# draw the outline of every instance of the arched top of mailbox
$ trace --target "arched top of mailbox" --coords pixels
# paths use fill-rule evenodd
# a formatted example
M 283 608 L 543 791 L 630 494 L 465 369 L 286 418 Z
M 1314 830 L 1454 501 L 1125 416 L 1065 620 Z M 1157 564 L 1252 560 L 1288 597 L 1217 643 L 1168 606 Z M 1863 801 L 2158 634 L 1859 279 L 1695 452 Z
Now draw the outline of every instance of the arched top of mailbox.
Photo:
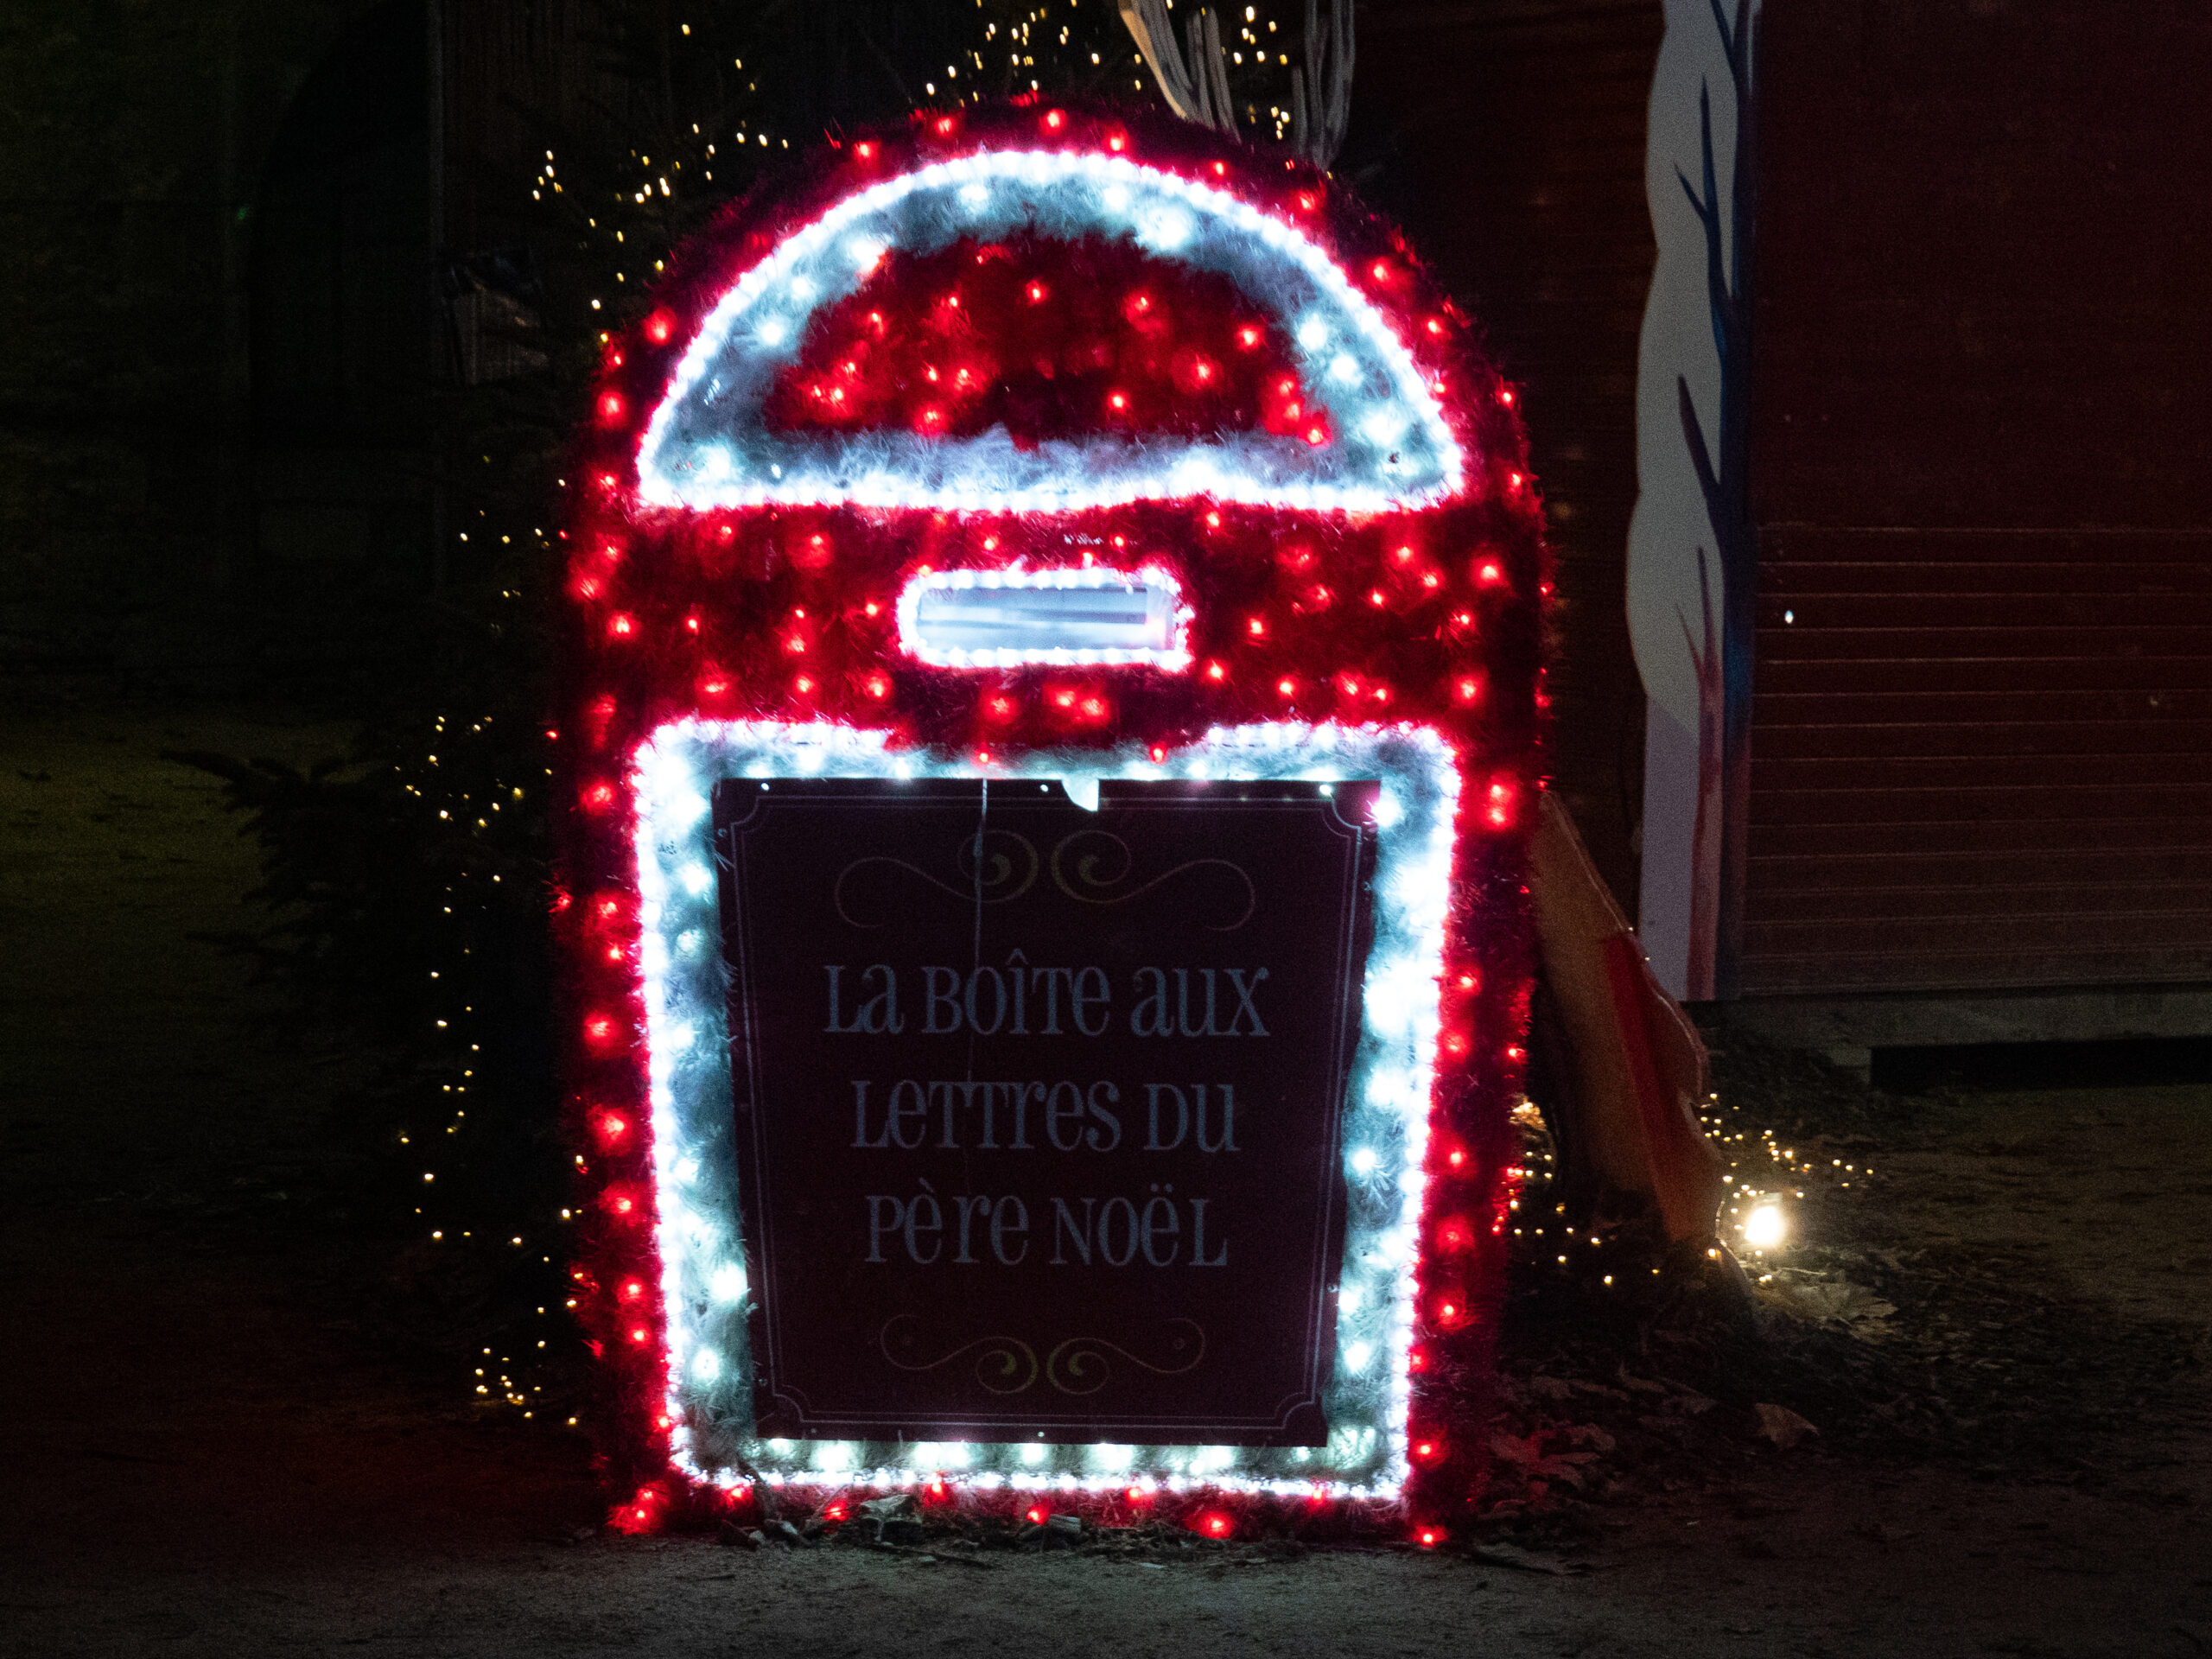
M 832 504 L 979 511 L 1071 511 L 1134 501 L 1205 498 L 1312 511 L 1375 512 L 1435 505 L 1461 492 L 1470 467 L 1462 445 L 1403 340 L 1326 251 L 1301 231 L 1224 190 L 1116 155 L 1002 149 L 923 166 L 861 189 L 787 236 L 719 298 L 689 344 L 645 431 L 638 454 L 638 492 L 645 505 L 705 511 L 765 504 Z M 853 293 L 891 251 L 928 255 L 964 237 L 988 242 L 1020 234 L 1052 239 L 1124 235 L 1154 255 L 1222 274 L 1282 322 L 1306 381 L 1330 406 L 1333 431 L 1325 444 L 1257 430 L 1141 442 L 1109 431 L 1019 447 L 1001 427 L 969 438 L 936 438 L 898 429 L 844 433 L 770 430 L 762 412 L 778 378 L 798 359 L 810 318 Z

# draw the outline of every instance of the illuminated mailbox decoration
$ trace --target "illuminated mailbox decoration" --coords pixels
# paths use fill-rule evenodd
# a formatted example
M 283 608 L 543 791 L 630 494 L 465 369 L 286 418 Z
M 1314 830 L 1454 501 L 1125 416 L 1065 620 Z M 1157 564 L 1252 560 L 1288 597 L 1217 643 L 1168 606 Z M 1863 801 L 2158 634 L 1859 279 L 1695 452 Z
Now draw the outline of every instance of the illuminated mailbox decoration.
M 1217 1532 L 1268 1507 L 1413 1516 L 1432 1539 L 1474 1499 L 1482 1465 L 1472 1431 L 1501 1267 L 1528 979 L 1523 859 L 1535 778 L 1542 537 L 1512 397 L 1405 248 L 1324 178 L 1175 126 L 1021 108 L 929 118 L 905 140 L 849 143 L 770 207 L 746 206 L 684 251 L 641 323 L 613 335 L 569 529 L 574 702 L 561 732 L 576 801 L 561 902 L 576 1034 L 570 1068 L 589 1198 L 576 1303 L 623 1400 L 607 1437 L 625 1527 L 755 1503 L 757 1488 L 916 1490 L 929 1502 L 1198 1517 Z

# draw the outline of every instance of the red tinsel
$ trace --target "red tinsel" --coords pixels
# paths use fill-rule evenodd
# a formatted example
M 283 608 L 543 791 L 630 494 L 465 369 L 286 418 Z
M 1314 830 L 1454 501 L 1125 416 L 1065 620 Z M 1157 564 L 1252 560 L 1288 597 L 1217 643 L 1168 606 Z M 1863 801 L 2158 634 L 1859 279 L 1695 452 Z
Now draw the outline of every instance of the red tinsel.
M 1505 1256 L 1499 1226 L 1531 962 L 1524 868 L 1539 777 L 1541 614 L 1548 582 L 1541 516 L 1513 398 L 1448 298 L 1394 232 L 1313 168 L 1231 145 L 1192 126 L 1109 112 L 969 109 L 824 153 L 782 187 L 734 206 L 675 257 L 648 319 L 606 340 L 605 372 L 571 484 L 563 880 L 571 1099 L 588 1194 L 575 1304 L 612 1387 L 601 1427 L 620 1524 L 639 1529 L 751 1500 L 690 1487 L 671 1466 L 653 1222 L 629 760 L 653 728 L 680 716 L 842 721 L 889 731 L 893 743 L 1001 754 L 1011 746 L 1179 745 L 1216 726 L 1287 719 L 1432 726 L 1456 747 L 1463 780 L 1414 1338 L 1408 1511 L 1433 1542 L 1471 1514 L 1483 1474 L 1478 1422 Z M 924 162 L 1006 147 L 1113 152 L 1230 192 L 1325 248 L 1408 347 L 1470 459 L 1465 490 L 1439 507 L 1357 516 L 1180 499 L 1048 515 L 814 506 L 697 512 L 641 508 L 635 460 L 643 430 L 702 321 L 746 270 L 842 197 Z M 769 403 L 769 421 L 785 429 L 893 427 L 953 439 L 1001 423 L 1022 444 L 1077 431 L 1198 435 L 1227 429 L 1335 436 L 1298 378 L 1282 325 L 1218 278 L 1102 238 L 1057 244 L 1023 239 L 887 258 L 855 296 L 823 311 Z M 1076 546 L 1167 567 L 1192 609 L 1189 667 L 932 669 L 900 651 L 893 605 L 916 569 L 1065 565 Z M 1107 1518 L 1173 1514 L 1205 1530 L 1274 1515 L 1311 1528 L 1315 1513 L 1294 1500 L 1160 1491 L 1082 1498 Z M 1032 1498 L 955 1491 L 928 1500 L 1015 1513 Z

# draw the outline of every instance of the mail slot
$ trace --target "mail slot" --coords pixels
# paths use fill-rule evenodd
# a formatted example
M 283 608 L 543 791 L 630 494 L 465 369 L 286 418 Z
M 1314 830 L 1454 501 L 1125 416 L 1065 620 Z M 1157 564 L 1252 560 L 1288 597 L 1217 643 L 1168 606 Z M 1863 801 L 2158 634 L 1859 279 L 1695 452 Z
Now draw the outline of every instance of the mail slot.
M 1124 573 L 1081 569 L 1028 572 L 1024 570 L 934 573 L 916 578 L 900 601 L 901 642 L 919 659 L 948 666 L 1017 666 L 1039 660 L 1057 664 L 1161 662 L 1180 656 L 1186 615 L 1173 581 L 1163 572 Z
M 1281 1512 L 1449 1530 L 1482 1479 L 1475 1421 L 1498 1296 L 1529 970 L 1523 864 L 1538 777 L 1541 523 L 1511 391 L 1413 253 L 1330 178 L 1170 125 L 1098 112 L 974 108 L 834 149 L 681 251 L 639 324 L 610 334 L 569 524 L 563 938 L 574 1029 L 569 1071 L 584 1195 L 576 1300 L 620 1402 L 601 1426 L 625 1527 L 890 1491 L 979 1514 L 1051 1508 L 1235 1529 Z

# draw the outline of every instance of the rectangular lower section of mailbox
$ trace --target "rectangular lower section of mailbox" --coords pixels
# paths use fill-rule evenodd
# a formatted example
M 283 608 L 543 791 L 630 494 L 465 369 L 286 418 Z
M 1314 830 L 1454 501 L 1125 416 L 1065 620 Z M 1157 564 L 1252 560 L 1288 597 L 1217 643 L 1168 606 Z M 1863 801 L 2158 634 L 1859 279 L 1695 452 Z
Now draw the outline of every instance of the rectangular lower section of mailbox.
M 1133 1482 L 1387 1500 L 1407 1478 L 1410 1344 L 1460 777 L 1452 746 L 1428 728 L 1287 723 L 1222 728 L 1180 747 L 1025 752 L 981 771 L 967 755 L 893 747 L 890 734 L 823 723 L 681 720 L 659 728 L 635 753 L 637 868 L 671 1453 L 680 1471 L 704 1481 L 1097 1488 Z
M 1081 806 L 1056 781 L 734 779 L 713 792 L 741 1208 L 751 1281 L 757 1432 L 772 1437 L 876 1440 L 1086 1439 L 1148 1444 L 1322 1445 L 1345 1200 L 1340 1128 L 1369 944 L 1376 783 L 1108 780 Z

